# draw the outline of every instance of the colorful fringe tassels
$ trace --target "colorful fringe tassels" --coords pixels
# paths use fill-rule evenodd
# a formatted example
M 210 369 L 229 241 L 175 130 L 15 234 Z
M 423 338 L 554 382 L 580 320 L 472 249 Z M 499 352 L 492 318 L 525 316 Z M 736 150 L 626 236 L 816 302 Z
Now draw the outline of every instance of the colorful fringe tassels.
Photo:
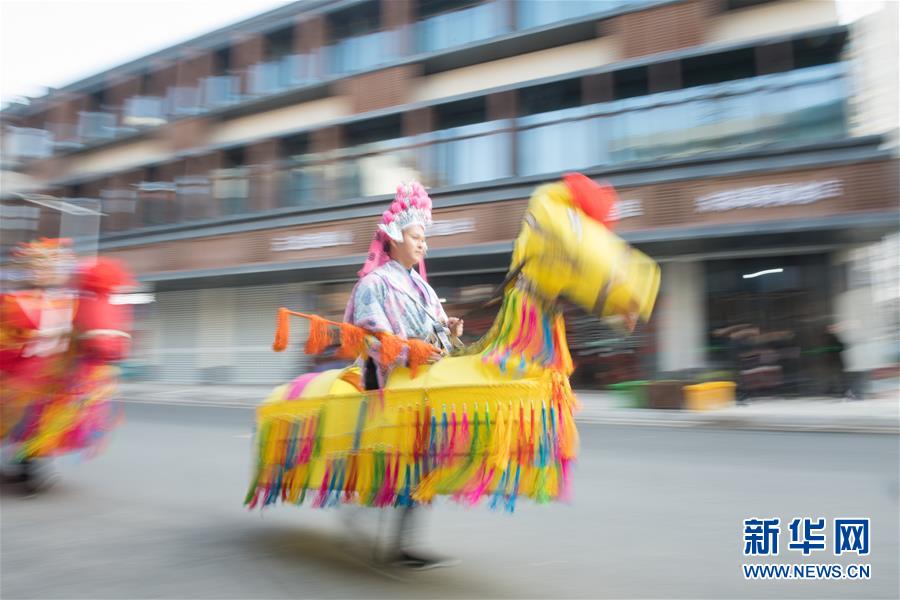
M 315 508 L 349 503 L 379 507 L 431 502 L 436 496 L 448 496 L 461 503 L 472 506 L 486 500 L 490 507 L 513 511 L 518 497 L 524 496 L 541 503 L 564 498 L 569 486 L 569 465 L 577 453 L 578 438 L 573 419 L 574 397 L 565 377 L 555 373 L 546 378 L 546 401 L 490 402 L 435 407 L 428 403 L 393 407 L 397 419 L 376 444 L 354 445 L 344 452 L 323 453 L 330 441 L 322 436 L 329 402 L 350 401 L 346 399 L 317 403 L 308 399 L 290 403 L 295 415 L 273 413 L 261 418 L 257 435 L 258 459 L 253 480 L 244 503 L 251 508 L 283 502 L 301 505 L 310 498 Z M 364 414 L 377 392 L 360 393 L 360 414 Z M 361 418 L 356 428 L 365 426 Z
M 479 344 L 485 363 L 496 365 L 501 371 L 523 373 L 536 369 L 547 369 L 568 375 L 573 371 L 573 365 L 566 341 L 565 324 L 561 313 L 545 307 L 539 299 L 522 287 L 516 284 L 508 289 L 492 329 Z

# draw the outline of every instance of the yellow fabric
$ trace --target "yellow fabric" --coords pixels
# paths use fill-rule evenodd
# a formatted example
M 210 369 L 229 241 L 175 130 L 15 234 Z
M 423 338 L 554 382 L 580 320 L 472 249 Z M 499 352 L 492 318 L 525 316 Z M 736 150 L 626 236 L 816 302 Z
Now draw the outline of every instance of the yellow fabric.
M 538 187 L 529 205 L 528 212 L 536 227 L 524 227 L 514 246 L 513 265 L 524 263 L 523 275 L 539 289 L 542 296 L 553 299 L 563 295 L 589 313 L 605 316 L 627 312 L 633 304 L 644 321 L 650 318 L 659 287 L 660 273 L 658 265 L 643 253 L 633 248 L 601 224 L 587 217 L 573 206 L 569 189 L 561 182 Z
M 479 433 L 489 465 L 496 469 L 486 488 L 488 493 L 494 491 L 501 481 L 503 467 L 522 443 L 516 440 L 518 431 L 541 431 L 541 408 L 548 410 L 554 398 L 554 379 L 564 387 L 566 394 L 556 399 L 568 434 L 561 448 L 570 459 L 576 455 L 578 442 L 572 411 L 576 399 L 559 375 L 548 371 L 537 377 L 515 377 L 483 364 L 478 355 L 446 358 L 429 367 L 422 368 L 415 380 L 410 377 L 409 368 L 394 369 L 382 395 L 378 391 L 361 393 L 340 379 L 342 370 L 327 371 L 311 381 L 297 400 L 283 401 L 289 386 L 279 386 L 256 413 L 260 426 L 273 425 L 272 442 L 266 445 L 264 464 L 279 464 L 290 425 L 318 416 L 323 420 L 321 458 L 292 470 L 289 496 L 296 501 L 305 480 L 314 490 L 325 477 L 329 458 L 353 456 L 358 463 L 361 482 L 372 478 L 374 452 L 402 453 L 399 464 L 401 472 L 410 464 L 415 440 L 414 416 L 427 406 L 439 425 L 444 415 L 455 415 L 460 422 L 465 413 L 470 421 L 477 414 L 482 423 L 487 410 L 492 426 L 489 435 L 482 424 Z M 559 473 L 552 467 L 524 466 L 520 478 L 519 495 L 531 496 L 539 486 L 549 498 L 559 494 Z M 458 488 L 448 482 L 441 469 L 436 469 L 417 490 L 417 500 L 428 501 L 436 494 L 460 492 Z M 353 448 L 362 409 L 364 420 L 358 449 Z M 470 471 L 456 477 L 462 482 L 477 475 L 477 463 Z

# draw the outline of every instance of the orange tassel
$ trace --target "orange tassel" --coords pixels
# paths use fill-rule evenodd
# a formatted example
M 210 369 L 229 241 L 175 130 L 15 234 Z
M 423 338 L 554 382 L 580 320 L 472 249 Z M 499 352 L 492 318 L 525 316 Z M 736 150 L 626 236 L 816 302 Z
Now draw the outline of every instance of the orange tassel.
M 397 359 L 401 353 L 403 348 L 403 340 L 391 334 L 383 332 L 380 332 L 375 334 L 381 344 L 380 355 L 380 362 L 383 367 L 387 367 L 393 364 Z
M 290 313 L 287 308 L 281 307 L 278 311 L 276 330 L 273 345 L 273 350 L 276 352 L 283 352 L 288 346 L 290 331 L 289 321 Z
M 364 350 L 364 342 L 367 331 L 350 323 L 340 323 L 340 335 L 341 345 L 337 353 L 337 357 L 351 360 L 356 358 L 362 354 Z
M 432 345 L 422 340 L 414 339 L 410 339 L 408 342 L 409 365 L 413 379 L 417 376 L 419 367 L 427 363 L 431 355 L 441 353 L 438 349 Z
M 309 319 L 309 335 L 306 343 L 305 350 L 308 355 L 315 355 L 320 353 L 326 349 L 331 343 L 331 337 L 328 322 L 324 319 L 316 315 L 311 315 Z

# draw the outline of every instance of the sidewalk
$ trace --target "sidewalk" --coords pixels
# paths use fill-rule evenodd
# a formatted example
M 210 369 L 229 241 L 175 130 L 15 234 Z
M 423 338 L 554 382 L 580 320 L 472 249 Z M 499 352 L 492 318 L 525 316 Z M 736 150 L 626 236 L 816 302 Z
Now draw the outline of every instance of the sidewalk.
M 662 410 L 621 408 L 615 396 L 604 392 L 590 391 L 577 392 L 583 408 L 576 414 L 576 421 L 587 423 L 676 427 L 707 427 L 758 430 L 872 433 L 900 434 L 900 389 L 891 389 L 881 391 L 876 398 L 856 401 L 842 401 L 831 398 L 812 398 L 792 399 L 770 398 L 756 400 L 745 406 L 733 406 L 712 411 Z M 139 382 L 123 382 L 119 388 L 122 402 L 224 407 L 252 410 L 271 392 L 273 386 L 227 385 L 185 385 Z

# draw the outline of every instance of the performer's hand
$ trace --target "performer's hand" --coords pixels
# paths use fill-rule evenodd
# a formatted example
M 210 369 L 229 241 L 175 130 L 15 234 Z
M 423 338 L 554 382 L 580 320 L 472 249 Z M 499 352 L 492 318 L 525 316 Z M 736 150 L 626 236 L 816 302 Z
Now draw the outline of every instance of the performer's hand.
M 461 318 L 452 317 L 448 319 L 448 327 L 452 335 L 458 338 L 463 335 L 464 327 L 464 322 Z
M 429 356 L 427 363 L 432 364 L 443 358 L 444 355 L 440 353 L 434 353 Z

